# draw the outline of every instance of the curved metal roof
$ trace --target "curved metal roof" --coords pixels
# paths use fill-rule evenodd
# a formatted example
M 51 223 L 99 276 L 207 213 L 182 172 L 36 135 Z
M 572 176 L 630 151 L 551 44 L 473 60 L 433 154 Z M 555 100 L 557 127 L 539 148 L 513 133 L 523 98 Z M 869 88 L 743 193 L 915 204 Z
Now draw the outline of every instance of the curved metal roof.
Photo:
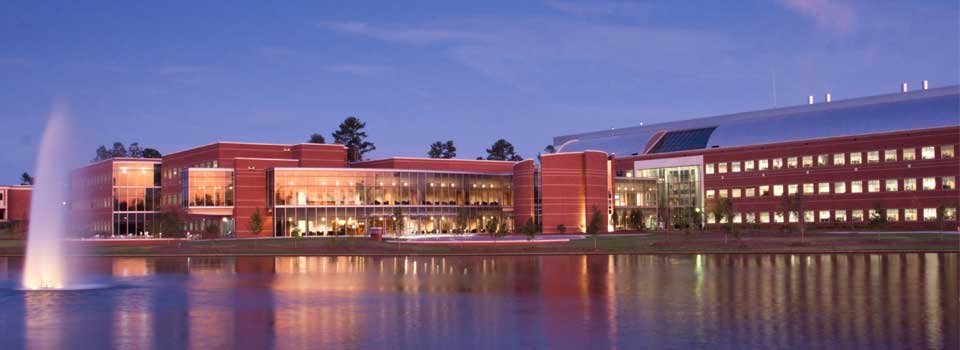
M 554 144 L 560 152 L 599 150 L 620 155 L 643 154 L 649 141 L 660 131 L 667 131 L 647 152 L 656 153 L 712 147 L 730 147 L 819 138 L 960 125 L 960 85 L 911 92 L 881 95 L 838 101 L 685 120 L 555 137 Z M 707 137 L 707 143 L 703 145 L 704 133 L 692 138 L 688 136 L 692 131 L 715 128 Z M 688 141 L 670 139 L 671 133 Z M 669 146 L 664 146 L 663 142 L 669 142 Z

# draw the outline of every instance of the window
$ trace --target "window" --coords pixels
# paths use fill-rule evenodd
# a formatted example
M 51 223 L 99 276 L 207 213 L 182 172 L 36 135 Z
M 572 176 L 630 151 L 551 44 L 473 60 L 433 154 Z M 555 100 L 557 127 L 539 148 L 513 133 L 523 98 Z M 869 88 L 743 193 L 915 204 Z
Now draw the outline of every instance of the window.
M 753 160 L 749 160 L 744 162 L 744 171 L 749 172 L 749 171 L 753 171 L 755 168 L 755 161 Z
M 809 195 L 814 193 L 814 184 L 812 183 L 807 183 L 803 184 L 803 192 L 805 195 Z
M 809 223 L 815 222 L 814 211 L 812 210 L 806 210 L 808 211 L 804 211 L 804 222 Z
M 887 192 L 895 192 L 899 190 L 898 185 L 898 180 L 896 179 L 889 179 L 885 180 L 885 189 L 883 189 Z
M 841 222 L 847 220 L 846 211 L 844 210 L 836 210 L 835 209 L 834 214 L 835 221 Z
M 734 198 L 740 198 L 741 196 L 741 191 L 743 191 L 739 188 L 733 188 L 735 189 L 731 189 L 731 197 Z
M 742 217 L 740 213 L 735 213 L 733 216 L 732 222 L 737 224 L 742 223 Z
M 791 195 L 796 194 L 798 191 L 798 184 L 790 184 L 786 186 L 788 187 L 787 193 Z
M 741 171 L 741 164 L 738 160 L 738 162 L 730 162 L 731 172 L 736 173 L 742 172 Z
M 774 215 L 774 222 L 779 223 L 783 223 L 784 221 L 784 213 L 782 212 L 775 212 Z
M 728 193 L 727 189 L 721 189 L 719 190 L 718 191 L 718 196 L 721 198 L 726 198 Z
M 709 163 L 705 165 L 705 174 L 714 174 L 714 165 L 713 163 Z
M 797 157 L 791 157 L 787 158 L 787 167 L 791 169 L 799 167 L 798 166 L 798 161 Z
M 715 198 L 715 191 L 711 189 L 712 190 L 706 190 L 706 198 L 710 199 Z
M 808 168 L 813 166 L 813 157 L 811 156 L 803 156 L 802 159 L 802 167 L 804 168 Z
M 745 216 L 745 223 L 756 223 L 756 214 L 754 213 L 746 213 Z
M 770 216 L 768 212 L 761 212 L 759 215 L 760 223 L 769 223 L 770 221 Z
M 838 166 L 846 165 L 845 164 L 845 154 L 843 153 L 837 153 L 833 155 L 833 165 Z
M 869 179 L 868 184 L 867 192 L 879 192 L 880 190 L 880 181 L 878 180 L 870 180 Z
M 922 179 L 922 189 L 925 190 L 933 190 L 936 188 L 935 179 L 934 177 L 926 177 Z
M 856 153 L 850 153 L 850 163 L 851 165 L 855 165 L 862 164 L 862 153 L 858 152 L 854 152 Z
M 794 223 L 798 222 L 798 217 L 796 212 L 789 212 L 787 216 L 788 216 L 788 221 L 792 223 Z
M 831 212 L 828 210 L 820 210 L 818 214 L 819 223 L 820 222 L 824 223 L 830 221 L 830 216 Z
M 822 154 L 817 156 L 817 166 L 819 167 L 823 167 L 828 165 L 829 154 Z
M 818 194 L 829 194 L 830 192 L 830 184 L 827 182 L 822 182 L 818 184 Z
M 889 150 L 885 150 L 884 153 L 884 162 L 896 162 L 897 160 L 897 150 L 895 149 L 891 149 Z
M 863 191 L 862 185 L 862 181 L 851 181 L 850 185 L 851 189 L 850 193 L 862 193 Z
M 909 208 L 905 209 L 904 210 L 904 221 L 917 221 L 917 209 Z
M 928 147 L 922 147 L 921 150 L 921 159 L 926 160 L 934 159 L 935 157 L 935 149 L 932 145 Z
M 773 159 L 772 160 L 772 169 L 782 169 L 783 167 L 783 159 L 781 158 L 775 158 Z
M 952 175 L 947 177 L 942 177 L 941 180 L 941 189 L 949 189 L 951 190 L 956 188 L 955 179 Z
M 889 222 L 894 222 L 899 221 L 899 210 L 897 209 L 886 209 L 885 212 L 886 216 L 886 220 Z
M 912 178 L 908 179 L 903 179 L 903 190 L 906 191 L 915 191 L 916 189 L 916 179 Z
M 954 146 L 952 145 L 942 145 L 940 149 L 941 159 L 949 159 L 954 158 L 955 154 L 954 153 Z
M 745 191 L 745 196 L 748 197 L 754 197 L 755 195 L 755 188 L 751 188 L 753 187 L 749 188 L 746 188 Z
M 844 182 L 835 182 L 834 185 L 834 193 L 839 194 L 847 193 L 846 192 L 846 183 Z
M 864 210 L 852 210 L 851 213 L 851 221 L 862 221 L 864 220 L 863 211 Z
M 768 168 L 768 161 L 767 159 L 763 159 L 758 161 L 758 170 L 767 170 Z
M 718 163 L 718 173 L 726 173 L 727 171 L 727 163 Z
M 867 152 L 867 162 L 868 164 L 879 163 L 879 151 L 871 151 Z
M 770 195 L 770 191 L 769 186 L 765 185 L 761 186 L 759 186 L 759 196 L 763 197 L 764 196 L 768 196 Z
M 924 208 L 923 211 L 923 220 L 926 221 L 936 221 L 938 217 L 937 214 L 937 209 L 935 208 Z
M 715 224 L 716 223 L 716 219 L 714 214 L 712 212 L 707 214 L 707 223 L 711 224 Z
M 949 208 L 944 208 L 943 215 L 943 219 L 946 221 L 953 221 L 957 220 L 957 208 L 953 208 L 951 207 Z
M 905 161 L 912 161 L 916 159 L 916 155 L 915 150 L 914 148 L 904 148 L 902 151 L 902 159 Z
M 773 185 L 773 195 L 776 196 L 782 196 L 784 188 L 783 185 Z

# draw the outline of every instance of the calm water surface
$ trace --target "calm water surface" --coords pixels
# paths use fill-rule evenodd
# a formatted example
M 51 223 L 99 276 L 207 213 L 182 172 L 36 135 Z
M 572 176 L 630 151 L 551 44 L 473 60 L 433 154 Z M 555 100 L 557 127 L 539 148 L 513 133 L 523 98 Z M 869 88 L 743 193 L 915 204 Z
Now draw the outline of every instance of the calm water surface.
M 958 254 L 854 254 L 850 255 L 742 255 L 478 257 L 430 258 L 354 257 L 125 258 L 88 258 L 76 263 L 88 271 L 88 282 L 110 287 L 83 291 L 51 292 L 17 292 L 22 258 L 0 258 L 0 349 L 43 348 L 128 349 L 227 348 L 260 349 L 355 348 L 457 349 L 461 348 L 628 349 L 644 348 L 779 349 L 960 349 Z

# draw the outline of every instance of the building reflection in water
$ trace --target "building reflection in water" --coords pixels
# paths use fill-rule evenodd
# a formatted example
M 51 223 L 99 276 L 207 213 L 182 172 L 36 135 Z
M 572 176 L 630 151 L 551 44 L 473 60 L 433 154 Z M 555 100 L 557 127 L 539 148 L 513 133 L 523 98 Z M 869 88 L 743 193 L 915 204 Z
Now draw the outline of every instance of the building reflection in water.
M 58 293 L 25 293 L 9 289 L 3 292 L 0 337 L 5 349 L 63 347 L 110 348 L 468 348 L 519 347 L 542 348 L 632 348 L 639 344 L 652 348 L 958 348 L 958 336 L 958 254 L 855 254 L 847 255 L 754 255 L 471 257 L 294 257 L 140 258 L 89 259 L 87 269 L 113 282 L 114 288 Z M 0 257 L 0 277 L 5 286 L 18 281 L 22 260 Z

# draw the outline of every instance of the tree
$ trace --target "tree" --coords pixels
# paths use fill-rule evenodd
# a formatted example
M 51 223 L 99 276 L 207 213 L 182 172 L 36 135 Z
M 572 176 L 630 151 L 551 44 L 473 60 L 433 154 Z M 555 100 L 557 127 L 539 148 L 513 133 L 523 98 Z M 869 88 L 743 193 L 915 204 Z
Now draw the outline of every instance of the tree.
M 21 175 L 21 185 L 33 185 L 35 180 L 28 172 L 23 172 Z
M 803 214 L 805 211 L 804 195 L 799 191 L 795 192 L 797 193 L 784 195 L 781 204 L 781 206 L 787 216 L 787 220 L 788 222 L 790 213 L 796 213 L 798 220 L 798 227 L 800 232 L 801 244 L 805 243 L 805 227 L 806 223 Z
M 565 224 L 559 224 L 556 226 L 556 230 L 560 233 L 563 234 L 564 232 L 565 234 L 566 228 Z
M 165 234 L 169 237 L 182 237 L 182 233 L 183 223 L 177 210 L 176 207 L 168 207 L 160 212 L 157 217 L 159 224 L 159 231 L 161 235 Z
M 943 240 L 944 233 L 944 229 L 945 217 L 946 207 L 945 203 L 941 202 L 937 209 L 937 221 L 940 233 L 939 234 L 939 240 Z
M 870 215 L 868 224 L 870 228 L 877 231 L 877 241 L 880 237 L 879 231 L 885 227 L 887 223 L 887 218 L 881 202 L 878 201 L 874 203 L 874 207 L 873 211 Z
M 602 229 L 602 219 L 600 211 L 595 205 L 592 209 L 591 214 L 590 220 L 586 228 L 586 233 L 592 236 L 594 243 L 594 250 L 598 250 L 597 235 Z
M 732 224 L 732 219 L 734 208 L 731 198 L 721 198 L 715 201 L 711 211 L 719 224 L 725 221 L 724 229 L 725 233 L 732 233 L 733 229 Z M 726 234 L 724 236 L 724 244 L 728 243 Z
M 317 133 L 313 133 L 308 140 L 308 143 L 323 144 L 325 144 L 325 139 L 323 135 Z
M 110 157 L 112 158 L 123 157 L 128 157 L 128 152 L 123 143 L 117 142 L 113 143 L 113 147 L 110 151 Z
M 138 142 L 134 142 L 129 145 L 128 151 L 129 157 L 136 158 L 143 158 L 143 149 L 140 147 Z
M 255 212 L 251 216 L 248 225 L 249 230 L 254 234 L 257 235 L 262 232 L 263 224 L 262 216 L 261 216 L 259 208 L 256 208 Z
M 544 153 L 551 154 L 556 153 L 556 150 L 554 146 L 552 145 L 547 145 L 544 149 Z
M 161 153 L 157 150 L 152 148 L 144 148 L 142 153 L 142 157 L 145 158 L 160 158 L 162 157 Z
M 530 240 L 534 239 L 537 231 L 536 226 L 533 220 L 533 218 L 528 218 L 528 219 L 525 225 L 521 228 L 521 232 L 526 236 L 528 240 Z
M 108 151 L 106 147 L 102 145 L 101 146 L 97 148 L 95 158 L 91 162 L 95 162 L 112 158 L 110 151 Z
M 492 217 L 487 222 L 485 226 L 485 231 L 491 235 L 491 237 L 495 239 L 499 237 L 500 232 L 499 231 L 500 226 L 497 217 Z
M 374 144 L 365 140 L 368 135 L 363 130 L 365 127 L 366 123 L 361 121 L 356 117 L 350 116 L 341 123 L 338 130 L 332 133 L 335 143 L 346 146 L 347 150 L 348 161 L 356 161 L 361 160 L 363 155 L 376 149 Z
M 427 155 L 431 158 L 435 158 L 450 159 L 456 157 L 456 148 L 452 140 L 449 140 L 445 142 L 437 141 L 430 145 L 430 149 Z
M 615 231 L 619 225 L 620 219 L 618 213 L 615 211 L 614 211 L 611 218 L 613 227 Z
M 487 160 L 499 160 L 520 161 L 523 159 L 515 153 L 514 146 L 509 142 L 503 139 L 499 139 L 488 149 L 486 149 L 487 154 L 488 152 Z

